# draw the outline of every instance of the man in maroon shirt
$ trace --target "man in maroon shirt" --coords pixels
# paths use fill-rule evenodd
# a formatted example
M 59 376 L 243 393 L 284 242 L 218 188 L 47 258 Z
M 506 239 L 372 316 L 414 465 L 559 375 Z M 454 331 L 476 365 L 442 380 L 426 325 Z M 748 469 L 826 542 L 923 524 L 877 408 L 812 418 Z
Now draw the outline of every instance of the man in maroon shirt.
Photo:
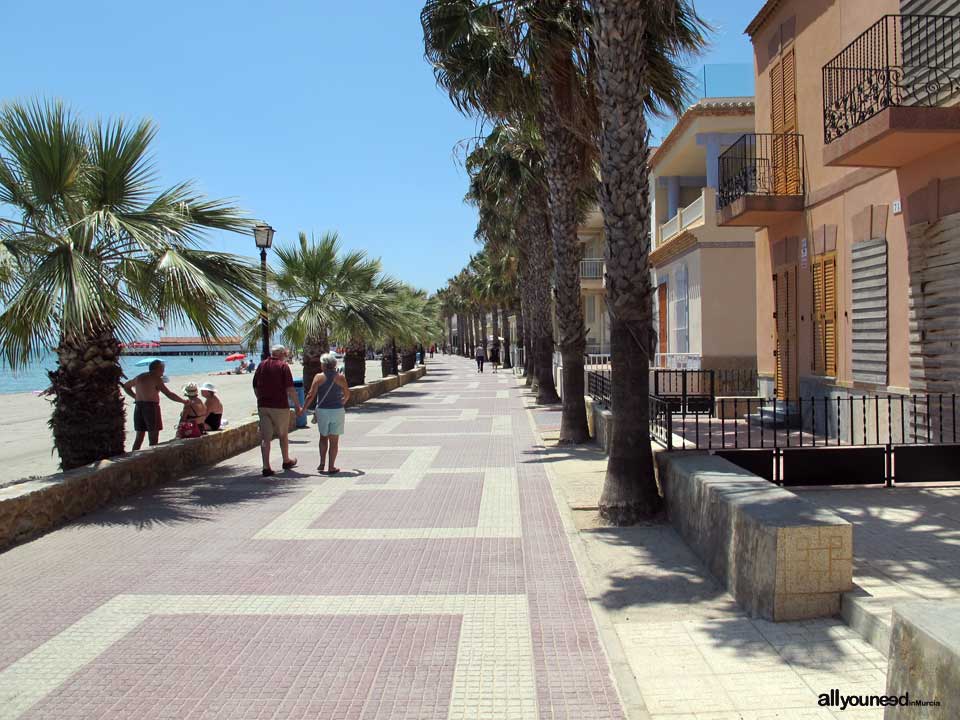
M 282 466 L 285 471 L 296 466 L 297 460 L 289 456 L 288 434 L 290 421 L 289 408 L 292 404 L 298 416 L 302 411 L 298 397 L 294 389 L 292 374 L 286 360 L 286 348 L 281 345 L 276 345 L 271 348 L 271 357 L 263 360 L 257 368 L 253 380 L 253 386 L 257 398 L 260 423 L 261 449 L 263 466 L 262 475 L 266 477 L 275 475 L 270 465 L 270 448 L 273 437 L 279 438 L 282 455 Z

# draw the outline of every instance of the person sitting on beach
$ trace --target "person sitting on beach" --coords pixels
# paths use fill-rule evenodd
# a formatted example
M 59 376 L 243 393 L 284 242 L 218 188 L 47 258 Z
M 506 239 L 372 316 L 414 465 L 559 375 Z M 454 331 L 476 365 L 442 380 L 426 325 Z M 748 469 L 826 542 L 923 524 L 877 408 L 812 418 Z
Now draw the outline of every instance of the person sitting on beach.
M 134 420 L 135 438 L 132 450 L 137 452 L 141 447 L 146 434 L 151 447 L 159 442 L 159 432 L 163 429 L 159 395 L 162 393 L 170 399 L 181 404 L 187 404 L 187 401 L 169 390 L 164 383 L 164 362 L 155 359 L 148 367 L 148 371 L 140 374 L 122 385 L 123 391 L 135 400 Z
M 184 408 L 181 413 L 177 433 L 177 438 L 193 438 L 200 437 L 205 429 L 204 422 L 206 415 L 206 408 L 204 402 L 200 398 L 197 383 L 190 382 L 182 389 L 187 399 Z
M 208 430 L 219 430 L 222 422 L 223 406 L 221 401 L 216 394 L 216 387 L 211 383 L 207 382 L 200 386 L 200 393 L 204 399 L 206 414 L 204 423 Z

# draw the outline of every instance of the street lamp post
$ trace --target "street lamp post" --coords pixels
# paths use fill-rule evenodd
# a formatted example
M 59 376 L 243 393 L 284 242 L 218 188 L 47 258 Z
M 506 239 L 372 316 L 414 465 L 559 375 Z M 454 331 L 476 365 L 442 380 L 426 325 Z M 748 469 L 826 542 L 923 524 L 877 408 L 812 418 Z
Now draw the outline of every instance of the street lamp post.
M 271 226 L 262 223 L 255 226 L 253 230 L 256 246 L 260 249 L 261 269 L 261 297 L 262 303 L 261 307 L 262 343 L 262 360 L 270 357 L 270 345 L 267 300 L 267 251 L 272 245 L 274 230 Z

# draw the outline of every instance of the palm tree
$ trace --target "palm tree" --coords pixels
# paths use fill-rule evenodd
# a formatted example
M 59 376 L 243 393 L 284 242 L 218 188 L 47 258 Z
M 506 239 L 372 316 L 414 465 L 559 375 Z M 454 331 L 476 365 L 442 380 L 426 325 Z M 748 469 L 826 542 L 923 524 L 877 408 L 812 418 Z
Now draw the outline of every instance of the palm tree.
M 546 186 L 543 176 L 543 152 L 536 130 L 529 123 L 524 127 L 503 124 L 495 126 L 489 135 L 469 155 L 466 165 L 471 178 L 467 199 L 479 208 L 478 235 L 491 243 L 510 243 L 516 246 L 527 310 L 532 350 L 527 361 L 532 365 L 538 403 L 558 402 L 552 366 L 553 340 L 551 315 L 550 282 L 553 271 Z
M 157 128 L 146 120 L 131 125 L 119 119 L 84 123 L 60 102 L 9 103 L 0 110 L 0 205 L 18 214 L 0 221 L 0 243 L 4 247 L 7 271 L 2 278 L 3 311 L 0 315 L 0 348 L 9 364 L 17 368 L 55 348 L 57 367 L 50 374 L 53 409 L 50 425 L 63 470 L 124 453 L 125 405 L 121 393 L 120 341 L 135 338 L 141 328 L 156 321 L 190 325 L 206 338 L 234 332 L 234 318 L 257 305 L 257 273 L 245 259 L 201 249 L 208 229 L 245 233 L 252 225 L 231 203 L 204 198 L 187 182 L 159 190 L 149 149 Z
M 329 351 L 331 335 L 358 340 L 366 334 L 376 334 L 395 323 L 393 304 L 386 301 L 386 289 L 392 282 L 381 277 L 380 260 L 369 259 L 363 251 L 343 251 L 338 234 L 334 232 L 324 233 L 318 241 L 301 232 L 297 243 L 279 246 L 276 250 L 277 267 L 272 274 L 272 282 L 286 322 L 281 332 L 285 341 L 294 346 L 303 348 L 303 385 L 308 388 L 321 368 L 320 357 Z
M 504 122 L 535 122 L 543 141 L 548 203 L 548 231 L 552 239 L 560 346 L 564 365 L 563 409 L 559 443 L 578 443 L 589 439 L 584 400 L 584 373 L 585 329 L 581 305 L 577 230 L 579 190 L 596 183 L 592 175 L 597 123 L 589 54 L 580 51 L 591 20 L 585 4 L 580 0 L 427 0 L 421 14 L 426 56 L 435 68 L 435 77 L 459 110 Z
M 649 266 L 650 199 L 648 192 L 649 133 L 645 113 L 681 113 L 688 94 L 689 77 L 677 60 L 703 49 L 705 26 L 689 0 L 662 2 L 623 2 L 616 0 L 591 0 L 597 17 L 596 50 L 599 71 L 596 77 L 602 127 L 600 203 L 604 218 L 607 262 L 606 289 L 611 318 L 612 402 L 616 415 L 603 490 L 599 504 L 600 515 L 617 524 L 629 524 L 658 512 L 661 500 L 655 480 L 649 433 L 649 362 L 655 346 Z

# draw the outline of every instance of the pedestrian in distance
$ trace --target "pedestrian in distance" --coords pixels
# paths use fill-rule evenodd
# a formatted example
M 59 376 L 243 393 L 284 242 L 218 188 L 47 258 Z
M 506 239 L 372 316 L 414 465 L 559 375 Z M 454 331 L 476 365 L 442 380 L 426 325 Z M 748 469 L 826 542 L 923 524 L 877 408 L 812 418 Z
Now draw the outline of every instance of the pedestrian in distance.
M 344 433 L 345 423 L 345 407 L 350 397 L 350 389 L 344 377 L 338 370 L 336 357 L 328 353 L 321 357 L 322 372 L 315 376 L 305 400 L 304 406 L 310 408 L 315 397 L 319 399 L 315 413 L 316 424 L 320 434 L 319 445 L 320 462 L 317 471 L 323 474 L 326 460 L 326 474 L 334 475 L 339 472 L 336 462 L 339 449 L 339 437 Z
M 165 364 L 159 360 L 155 360 L 149 364 L 147 372 L 138 375 L 122 385 L 124 392 L 135 400 L 134 419 L 135 439 L 132 450 L 136 451 L 140 449 L 146 434 L 150 446 L 158 445 L 159 433 L 163 428 L 160 404 L 160 392 L 173 401 L 185 405 L 188 401 L 169 390 L 164 383 Z
M 477 364 L 478 369 L 478 373 L 483 373 L 484 364 L 486 359 L 486 353 L 485 348 L 481 345 L 477 345 L 475 349 L 475 357 Z
M 495 344 L 491 349 L 490 356 L 490 361 L 492 365 L 493 369 L 493 373 L 497 373 L 500 363 L 500 350 L 499 345 Z
M 261 362 L 254 373 L 253 386 L 257 399 L 260 428 L 262 463 L 262 475 L 266 477 L 274 475 L 270 462 L 271 443 L 274 438 L 279 439 L 282 456 L 282 469 L 289 470 L 296 466 L 298 460 L 289 456 L 289 407 L 294 407 L 297 416 L 301 415 L 302 410 L 294 386 L 291 372 L 286 360 L 286 348 L 282 345 L 276 345 L 271 348 L 270 356 Z

